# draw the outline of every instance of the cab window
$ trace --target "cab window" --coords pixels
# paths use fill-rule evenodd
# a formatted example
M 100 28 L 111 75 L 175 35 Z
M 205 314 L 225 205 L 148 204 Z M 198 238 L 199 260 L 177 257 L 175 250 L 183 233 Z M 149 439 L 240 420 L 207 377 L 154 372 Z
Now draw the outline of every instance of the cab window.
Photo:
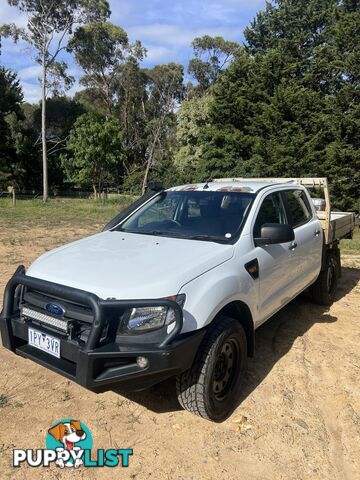
M 302 190 L 289 190 L 284 192 L 288 206 L 289 212 L 291 217 L 290 222 L 292 227 L 295 228 L 305 223 L 311 219 L 312 215 L 311 209 L 307 198 L 305 192 Z
M 163 191 L 144 204 L 115 229 L 126 232 L 149 235 L 175 237 L 210 241 L 229 242 L 238 234 L 250 204 L 254 198 L 254 194 L 244 191 L 210 191 L 184 190 L 175 191 Z
M 287 222 L 285 209 L 282 200 L 280 193 L 276 192 L 268 195 L 263 201 L 258 212 L 254 227 L 253 233 L 255 238 L 260 237 L 261 229 L 262 225 L 266 223 L 286 224 Z
M 169 197 L 164 198 L 160 206 L 159 202 L 155 203 L 148 208 L 146 212 L 139 218 L 137 223 L 138 227 L 145 227 L 146 225 L 151 223 L 172 220 L 175 218 L 176 212 L 179 204 L 180 196 L 175 196 L 171 197 L 167 196 Z

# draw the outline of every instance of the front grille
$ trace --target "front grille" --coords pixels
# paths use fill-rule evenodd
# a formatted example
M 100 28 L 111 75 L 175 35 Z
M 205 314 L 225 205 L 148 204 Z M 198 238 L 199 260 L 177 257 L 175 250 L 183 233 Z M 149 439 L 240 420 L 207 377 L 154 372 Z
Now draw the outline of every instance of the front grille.
M 45 311 L 43 312 L 48 313 L 45 309 L 46 304 L 59 302 L 63 306 L 65 310 L 64 319 L 77 320 L 91 324 L 93 321 L 93 314 L 90 308 L 84 305 L 77 304 L 61 298 L 55 297 L 50 297 L 41 292 L 27 289 L 23 292 L 23 303 L 31 308 L 36 307 L 35 309 L 39 309 Z
M 86 342 L 93 322 L 93 315 L 92 311 L 89 307 L 65 300 L 54 296 L 50 297 L 42 292 L 29 289 L 24 287 L 20 299 L 20 310 L 22 318 L 28 323 L 45 327 L 56 332 L 64 334 L 68 336 L 68 338 L 75 339 L 81 342 Z M 64 315 L 58 317 L 50 314 L 46 309 L 46 305 L 50 303 L 59 303 L 65 311 Z

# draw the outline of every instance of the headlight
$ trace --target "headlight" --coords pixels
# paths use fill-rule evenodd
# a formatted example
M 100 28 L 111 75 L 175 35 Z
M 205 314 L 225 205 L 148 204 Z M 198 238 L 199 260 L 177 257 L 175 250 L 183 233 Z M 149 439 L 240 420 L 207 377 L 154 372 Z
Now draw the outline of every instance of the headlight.
M 175 320 L 175 313 L 173 309 L 165 306 L 155 306 L 153 307 L 139 307 L 128 310 L 122 315 L 118 330 L 118 334 L 143 333 L 159 329 L 174 322 Z M 172 296 L 167 299 L 174 300 L 182 307 L 185 301 L 185 295 Z

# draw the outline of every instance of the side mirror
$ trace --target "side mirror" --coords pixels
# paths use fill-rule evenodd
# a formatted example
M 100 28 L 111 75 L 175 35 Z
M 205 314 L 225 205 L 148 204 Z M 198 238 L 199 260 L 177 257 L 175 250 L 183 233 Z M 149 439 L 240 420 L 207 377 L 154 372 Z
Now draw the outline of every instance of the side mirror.
M 295 238 L 294 231 L 292 227 L 288 224 L 267 223 L 262 225 L 260 238 L 254 238 L 254 242 L 256 246 L 260 246 L 274 244 L 278 244 L 292 242 Z

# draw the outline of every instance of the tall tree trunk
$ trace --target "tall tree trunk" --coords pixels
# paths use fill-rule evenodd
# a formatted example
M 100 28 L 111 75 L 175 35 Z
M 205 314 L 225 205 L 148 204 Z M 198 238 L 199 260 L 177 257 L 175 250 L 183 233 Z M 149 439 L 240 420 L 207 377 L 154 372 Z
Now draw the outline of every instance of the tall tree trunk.
M 97 188 L 95 183 L 93 183 L 93 187 L 94 197 L 95 201 L 97 198 Z
M 146 193 L 145 192 L 148 180 L 148 177 L 152 161 L 152 153 L 150 153 L 148 159 L 144 175 L 142 187 L 142 194 Z
M 154 137 L 150 147 L 149 154 L 147 162 L 143 180 L 142 189 L 142 194 L 146 193 L 145 192 L 148 180 L 148 177 L 153 161 L 154 154 L 156 145 L 159 139 L 162 124 L 162 120 L 161 122 L 158 126 L 154 135 Z
M 43 171 L 43 200 L 45 203 L 48 199 L 48 171 L 47 154 L 46 131 L 46 75 L 45 54 L 43 54 L 42 59 L 42 99 L 41 122 L 42 149 Z

